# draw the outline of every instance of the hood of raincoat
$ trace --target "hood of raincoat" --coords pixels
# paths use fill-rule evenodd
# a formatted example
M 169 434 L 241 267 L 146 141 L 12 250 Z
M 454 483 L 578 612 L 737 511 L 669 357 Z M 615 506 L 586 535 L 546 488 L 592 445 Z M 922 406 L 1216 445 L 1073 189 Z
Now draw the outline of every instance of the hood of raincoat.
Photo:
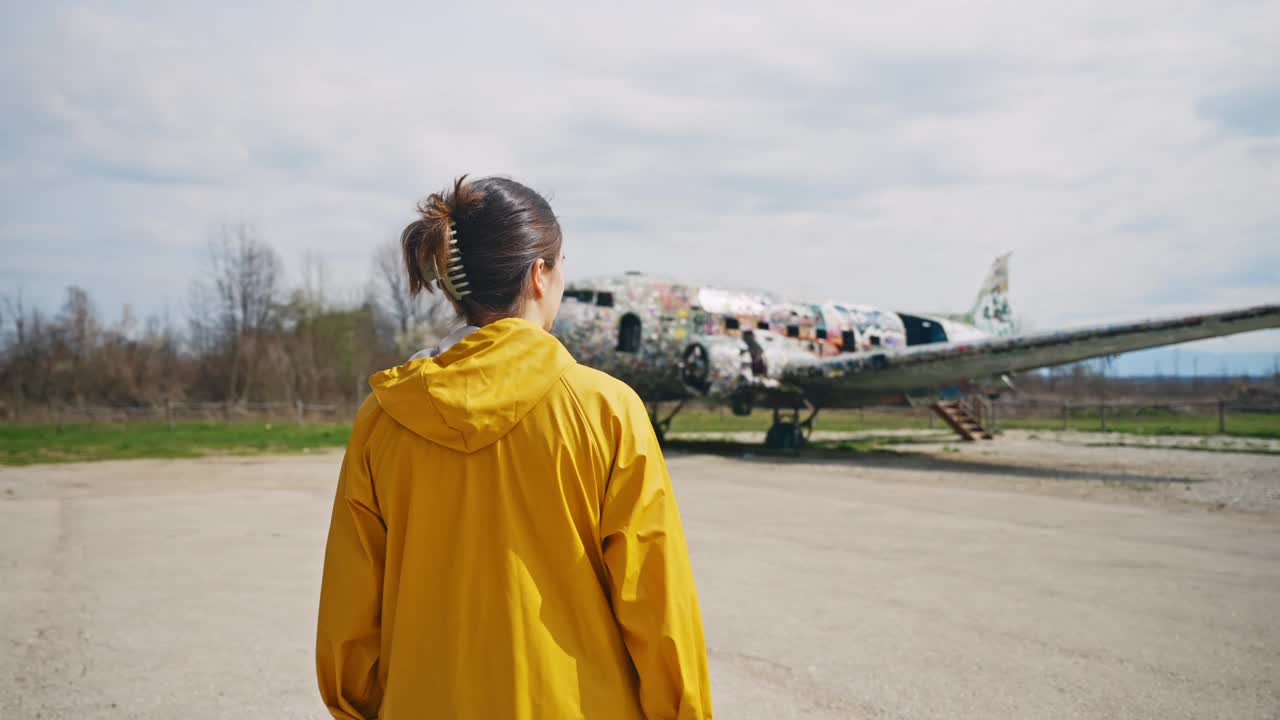
M 496 442 L 522 420 L 575 361 L 559 341 L 544 330 L 520 318 L 507 318 L 478 329 L 437 357 L 417 360 L 374 374 L 369 381 L 382 409 L 414 433 L 434 442 L 462 452 L 473 452 Z

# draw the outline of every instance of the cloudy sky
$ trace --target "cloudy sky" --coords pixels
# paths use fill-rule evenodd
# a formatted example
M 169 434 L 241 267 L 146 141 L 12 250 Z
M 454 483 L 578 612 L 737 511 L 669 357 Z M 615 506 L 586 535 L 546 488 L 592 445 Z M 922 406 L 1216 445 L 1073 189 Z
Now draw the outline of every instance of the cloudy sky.
M 38 2 L 0 10 L 0 288 L 54 308 L 70 282 L 89 289 L 107 316 L 128 302 L 144 313 L 168 307 L 181 314 L 205 244 L 223 222 L 253 222 L 296 273 L 307 250 L 323 256 L 335 284 L 355 293 L 366 281 L 372 247 L 399 233 L 418 198 L 461 173 L 510 175 L 546 192 L 566 227 L 569 277 L 637 269 L 687 279 L 919 310 L 965 310 L 993 256 L 1011 250 L 1014 305 L 1034 329 L 1280 301 L 1280 4 L 1273 2 L 963 2 L 854 4 L 845 2 L 634 3 L 626 10 L 545 1 L 534 3 L 308 3 Z M 1196 344 L 1199 349 L 1280 353 L 1280 331 Z

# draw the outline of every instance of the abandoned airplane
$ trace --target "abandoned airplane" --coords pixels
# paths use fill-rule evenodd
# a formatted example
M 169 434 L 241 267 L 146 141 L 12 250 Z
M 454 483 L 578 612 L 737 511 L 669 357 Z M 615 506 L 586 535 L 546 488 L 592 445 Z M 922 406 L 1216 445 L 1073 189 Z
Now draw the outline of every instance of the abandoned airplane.
M 981 398 L 1009 385 L 1011 373 L 1165 345 L 1280 326 L 1280 304 L 1217 313 L 1020 335 L 1008 298 L 1008 256 L 997 257 L 970 310 L 962 315 L 921 314 L 890 311 L 859 304 L 791 302 L 767 293 L 733 291 L 668 281 L 637 273 L 578 281 L 566 287 L 564 303 L 552 331 L 579 361 L 626 381 L 650 405 L 656 429 L 662 434 L 687 399 L 702 398 L 729 404 L 736 414 L 750 414 L 755 407 L 772 410 L 775 418 L 766 440 L 773 448 L 803 445 L 820 408 L 846 408 L 882 404 L 929 404 L 965 440 L 991 436 L 982 428 Z M 665 418 L 657 412 L 664 401 L 677 404 Z

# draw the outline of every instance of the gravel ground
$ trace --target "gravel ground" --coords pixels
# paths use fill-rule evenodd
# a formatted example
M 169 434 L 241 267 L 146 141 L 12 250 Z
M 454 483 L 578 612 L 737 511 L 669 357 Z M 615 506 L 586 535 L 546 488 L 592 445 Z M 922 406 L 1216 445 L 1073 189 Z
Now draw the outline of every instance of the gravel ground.
M 1280 718 L 1280 456 L 1087 446 L 1012 433 L 990 444 L 914 443 L 843 459 L 826 452 L 784 459 L 670 452 L 670 463 L 688 532 L 706 625 L 718 718 Z M 312 672 L 313 621 L 322 549 L 339 455 L 328 451 L 303 456 L 124 462 L 0 469 L 0 718 L 321 718 Z
M 893 443 L 880 452 L 851 461 L 859 466 L 880 468 L 895 480 L 1020 490 L 1063 496 L 1095 498 L 1133 504 L 1186 504 L 1216 510 L 1226 509 L 1263 514 L 1280 514 L 1280 441 L 1222 436 L 1147 436 L 1101 433 L 1006 431 L 993 441 L 966 443 L 945 431 L 904 430 L 863 432 L 816 432 L 815 441 L 862 440 L 887 437 Z M 690 443 L 713 440 L 728 440 L 745 444 L 738 457 L 753 455 L 752 445 L 763 443 L 764 433 L 687 433 L 673 435 L 673 440 Z M 830 457 L 829 453 L 802 453 L 798 459 Z M 915 463 L 884 455 L 905 455 L 916 459 Z

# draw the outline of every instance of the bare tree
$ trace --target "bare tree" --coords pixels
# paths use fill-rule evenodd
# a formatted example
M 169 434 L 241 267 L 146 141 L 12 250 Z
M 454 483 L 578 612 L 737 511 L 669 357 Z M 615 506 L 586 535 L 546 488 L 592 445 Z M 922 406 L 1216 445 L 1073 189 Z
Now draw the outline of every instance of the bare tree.
M 309 249 L 303 253 L 302 262 L 302 280 L 301 297 L 306 304 L 317 311 L 323 309 L 328 303 L 327 282 L 329 273 L 327 264 L 322 255 Z
M 226 352 L 228 365 L 225 380 L 225 392 L 228 399 L 245 400 L 253 386 L 260 357 L 264 332 L 272 327 L 281 289 L 282 263 L 276 251 L 249 225 L 242 223 L 234 226 L 224 226 L 208 248 L 208 271 L 204 278 L 197 280 L 193 292 L 193 303 L 197 305 L 193 318 L 193 339 L 208 342 Z
M 13 299 L 8 296 L 0 296 L 0 300 L 3 304 L 4 315 L 8 315 L 14 326 L 15 342 L 20 349 L 26 345 L 26 324 L 27 320 L 22 288 L 18 289 Z
M 442 337 L 457 320 L 456 310 L 441 293 L 410 296 L 408 279 L 399 243 L 390 239 L 375 250 L 369 294 L 379 310 L 389 318 L 394 326 L 395 343 L 400 353 L 416 351 L 433 339 Z
M 393 240 L 389 240 L 377 248 L 374 254 L 372 286 L 374 297 L 383 311 L 393 320 L 398 334 L 404 334 L 410 332 L 417 322 L 418 316 L 422 308 L 419 299 L 410 297 L 408 277 L 404 267 L 399 243 Z
M 87 359 L 92 357 L 96 349 L 100 333 L 100 328 L 93 305 L 86 291 L 78 286 L 72 285 L 67 288 L 67 298 L 62 311 L 62 323 L 64 327 L 66 350 L 71 362 L 66 384 L 77 403 L 82 403 L 84 399 L 83 370 L 87 364 Z
M 224 226 L 219 237 L 210 244 L 210 256 L 211 276 L 221 308 L 223 321 L 227 329 L 235 333 L 251 333 L 267 327 L 278 300 L 282 270 L 282 263 L 276 251 L 262 239 L 251 226 L 242 223 L 235 226 Z

